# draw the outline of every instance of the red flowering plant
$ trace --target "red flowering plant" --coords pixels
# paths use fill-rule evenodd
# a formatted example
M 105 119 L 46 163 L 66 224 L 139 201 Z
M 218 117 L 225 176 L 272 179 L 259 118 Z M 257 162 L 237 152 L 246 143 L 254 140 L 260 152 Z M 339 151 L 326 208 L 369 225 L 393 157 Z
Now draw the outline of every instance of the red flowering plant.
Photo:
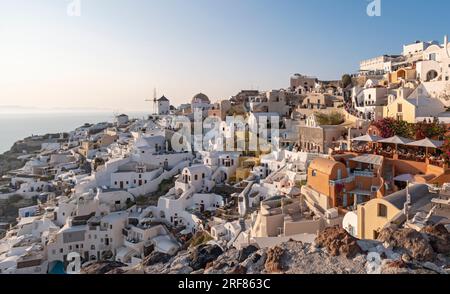
M 416 123 L 414 127 L 415 131 L 415 138 L 416 140 L 420 140 L 426 138 L 435 139 L 439 140 L 445 134 L 446 130 L 445 125 L 436 121 L 428 123 L 429 122 L 420 122 Z
M 388 138 L 394 136 L 394 129 L 393 127 L 395 123 L 395 120 L 392 118 L 384 118 L 373 122 L 373 124 L 380 132 L 380 136 L 384 138 Z
M 396 120 L 392 118 L 383 118 L 372 123 L 380 132 L 380 136 L 384 138 L 388 138 L 397 135 L 403 137 L 410 138 L 414 137 L 414 125 L 406 122 L 407 121 L 402 121 Z
M 443 152 L 443 156 L 448 164 L 450 161 L 450 137 L 447 136 L 445 139 L 445 142 L 441 149 Z

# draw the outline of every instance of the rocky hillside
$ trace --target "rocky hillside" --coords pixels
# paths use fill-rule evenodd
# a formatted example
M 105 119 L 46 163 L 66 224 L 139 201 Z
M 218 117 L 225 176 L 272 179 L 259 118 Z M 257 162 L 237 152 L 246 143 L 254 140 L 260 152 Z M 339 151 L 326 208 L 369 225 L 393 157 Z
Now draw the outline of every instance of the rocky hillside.
M 19 154 L 9 153 L 11 152 L 7 152 L 5 153 L 0 155 L 0 178 L 9 171 L 21 168 L 24 164 L 25 162 L 22 160 L 17 159 L 17 156 L 19 156 Z M 4 182 L 7 183 L 7 182 L 8 181 Z M 1 181 L 0 184 L 2 184 Z
M 20 140 L 14 143 L 10 150 L 0 155 L 0 178 L 9 171 L 13 170 L 18 169 L 24 166 L 25 162 L 26 161 L 18 159 L 18 157 L 27 154 L 32 154 L 40 150 L 42 143 L 55 142 L 62 142 L 66 139 L 60 139 L 60 134 L 47 134 L 42 136 L 36 137 L 28 137 L 22 140 Z M 64 134 L 64 138 L 67 138 L 68 134 Z
M 348 234 L 345 230 L 337 228 L 329 228 L 319 234 L 313 244 L 290 241 L 275 247 L 260 249 L 252 245 L 239 250 L 233 248 L 224 252 L 219 246 L 210 243 L 201 245 L 179 252 L 173 257 L 159 252 L 153 252 L 146 257 L 142 264 L 128 270 L 111 269 L 112 273 L 183 274 L 271 274 L 275 273 L 298 274 L 335 274 L 398 273 L 440 273 L 444 274 L 450 272 L 450 235 L 443 226 L 426 227 L 422 233 L 407 229 L 384 229 L 380 235 L 380 240 L 374 241 L 368 241 L 358 240 Z M 88 273 L 107 273 L 103 271 L 84 271 Z
M 26 199 L 19 195 L 14 195 L 5 200 L 1 199 L 0 200 L 0 222 L 13 223 L 15 223 L 18 216 L 18 210 L 21 208 L 36 205 L 36 200 Z

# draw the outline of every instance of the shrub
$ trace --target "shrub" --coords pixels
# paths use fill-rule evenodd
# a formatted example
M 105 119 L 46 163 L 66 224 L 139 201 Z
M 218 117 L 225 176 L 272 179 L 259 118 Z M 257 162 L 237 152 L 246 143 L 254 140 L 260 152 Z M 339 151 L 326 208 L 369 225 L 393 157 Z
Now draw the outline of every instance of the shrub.
M 344 116 L 342 113 L 335 111 L 332 112 L 328 114 L 324 113 L 316 113 L 316 118 L 319 125 L 338 125 L 343 123 L 344 121 Z

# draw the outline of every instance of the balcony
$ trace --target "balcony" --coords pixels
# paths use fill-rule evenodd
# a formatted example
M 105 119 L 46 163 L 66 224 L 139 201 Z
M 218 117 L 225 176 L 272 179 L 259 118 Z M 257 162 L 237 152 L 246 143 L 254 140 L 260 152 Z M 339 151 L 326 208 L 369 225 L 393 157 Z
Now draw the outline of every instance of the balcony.
M 337 180 L 330 180 L 329 183 L 330 186 L 334 186 L 336 185 L 350 183 L 354 181 L 355 179 L 354 175 L 349 177 Z
M 353 173 L 354 176 L 369 177 L 375 177 L 375 173 L 373 171 L 369 171 L 355 170 Z

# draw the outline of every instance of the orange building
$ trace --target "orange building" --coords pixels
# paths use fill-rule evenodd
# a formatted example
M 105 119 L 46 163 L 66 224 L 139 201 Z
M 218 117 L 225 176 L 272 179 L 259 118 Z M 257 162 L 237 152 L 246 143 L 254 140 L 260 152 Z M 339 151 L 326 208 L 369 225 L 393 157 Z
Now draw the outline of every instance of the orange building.
M 325 210 L 336 207 L 343 208 L 355 207 L 356 204 L 364 202 L 377 197 L 383 197 L 385 188 L 381 173 L 383 162 L 383 157 L 369 154 L 358 156 L 347 154 L 345 155 L 337 156 L 333 159 L 318 158 L 313 160 L 308 169 L 308 175 L 306 185 L 302 187 L 302 194 L 311 202 Z

